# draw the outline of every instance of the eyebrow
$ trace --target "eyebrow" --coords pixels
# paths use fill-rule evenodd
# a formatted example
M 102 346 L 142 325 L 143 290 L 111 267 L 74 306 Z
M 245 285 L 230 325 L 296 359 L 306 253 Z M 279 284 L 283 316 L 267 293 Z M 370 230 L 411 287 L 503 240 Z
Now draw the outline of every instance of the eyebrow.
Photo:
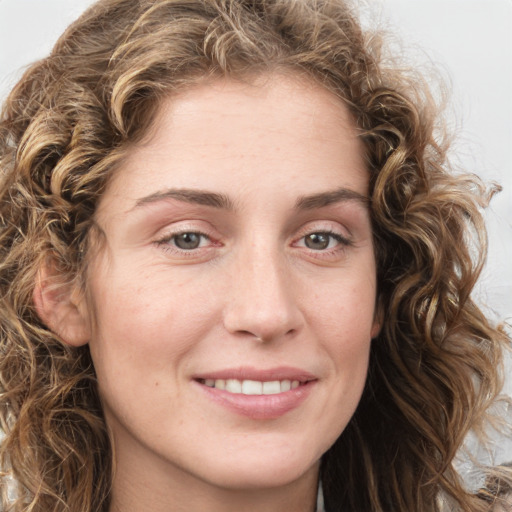
M 193 189 L 166 189 L 168 190 L 159 191 L 137 200 L 135 208 L 168 199 L 173 199 L 184 202 L 228 210 L 235 210 L 234 205 L 230 198 L 223 194 Z
M 340 189 L 301 197 L 296 201 L 295 208 L 298 210 L 310 210 L 325 207 L 335 203 L 350 201 L 355 201 L 361 203 L 364 207 L 368 207 L 370 204 L 370 198 L 351 189 L 343 188 L 338 188 Z
M 146 196 L 137 200 L 134 208 L 140 207 L 164 200 L 172 199 L 188 203 L 201 205 L 221 209 L 233 211 L 235 208 L 234 202 L 225 194 L 194 189 L 166 189 Z M 299 197 L 296 202 L 294 209 L 299 210 L 310 210 L 325 207 L 335 203 L 350 201 L 355 201 L 360 203 L 367 208 L 370 203 L 370 198 L 351 189 L 344 188 L 340 188 L 335 190 Z

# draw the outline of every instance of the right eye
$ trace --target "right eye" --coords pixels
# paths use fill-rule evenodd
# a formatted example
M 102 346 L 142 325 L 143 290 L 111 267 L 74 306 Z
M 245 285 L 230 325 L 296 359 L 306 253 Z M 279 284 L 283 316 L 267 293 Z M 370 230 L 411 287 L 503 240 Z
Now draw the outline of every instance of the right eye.
M 189 252 L 206 247 L 211 243 L 210 237 L 204 233 L 192 231 L 182 231 L 174 234 L 170 234 L 158 241 L 158 245 L 169 251 L 177 250 Z
M 195 232 L 184 232 L 172 236 L 169 241 L 178 248 L 182 250 L 193 250 L 202 247 L 209 239 L 209 237 L 201 233 Z

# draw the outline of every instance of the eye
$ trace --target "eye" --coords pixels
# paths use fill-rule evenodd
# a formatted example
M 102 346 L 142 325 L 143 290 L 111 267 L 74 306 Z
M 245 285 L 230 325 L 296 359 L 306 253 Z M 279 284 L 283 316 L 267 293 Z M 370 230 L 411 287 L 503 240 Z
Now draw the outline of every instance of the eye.
M 183 231 L 185 232 L 176 233 L 166 237 L 158 242 L 159 245 L 167 246 L 169 249 L 174 248 L 183 251 L 192 251 L 203 247 L 211 241 L 208 235 L 199 232 L 189 231 Z
M 171 240 L 176 247 L 183 250 L 192 250 L 200 247 L 202 240 L 207 238 L 206 236 L 199 233 L 193 232 L 185 232 L 172 236 Z
M 340 235 L 336 233 L 330 232 L 314 232 L 310 233 L 303 237 L 303 243 L 306 248 L 317 251 L 322 251 L 334 248 L 339 245 L 349 245 L 350 241 Z
M 305 236 L 304 240 L 305 246 L 311 249 L 316 250 L 323 250 L 328 248 L 330 243 L 332 242 L 333 238 L 332 236 L 326 233 L 312 233 L 306 236 Z

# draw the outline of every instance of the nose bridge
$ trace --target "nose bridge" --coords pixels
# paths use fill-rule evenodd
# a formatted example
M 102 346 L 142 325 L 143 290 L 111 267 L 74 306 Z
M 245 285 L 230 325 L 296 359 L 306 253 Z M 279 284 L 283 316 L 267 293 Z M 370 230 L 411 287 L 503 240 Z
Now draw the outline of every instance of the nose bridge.
M 225 324 L 228 331 L 249 334 L 263 341 L 270 340 L 298 330 L 301 324 L 302 317 L 293 290 L 293 277 L 288 267 L 286 255 L 271 244 L 260 241 L 252 241 L 247 248 L 239 253 L 236 264 L 237 276 L 233 276 L 231 291 L 225 318 Z

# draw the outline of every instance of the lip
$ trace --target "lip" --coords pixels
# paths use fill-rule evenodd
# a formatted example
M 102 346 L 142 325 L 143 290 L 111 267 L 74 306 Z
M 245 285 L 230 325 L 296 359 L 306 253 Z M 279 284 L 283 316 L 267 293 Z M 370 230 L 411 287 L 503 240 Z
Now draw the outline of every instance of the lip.
M 303 383 L 319 379 L 311 373 L 301 369 L 287 366 L 265 369 L 258 369 L 251 367 L 242 367 L 202 373 L 192 376 L 194 380 L 201 380 L 211 379 L 215 380 L 220 379 L 254 380 L 259 381 L 286 380 L 297 380 Z
M 317 377 L 309 372 L 300 369 L 289 367 L 282 367 L 260 370 L 249 367 L 234 368 L 204 373 L 193 377 L 193 383 L 212 401 L 238 415 L 242 415 L 251 419 L 263 420 L 276 419 L 297 408 L 306 400 L 318 381 Z M 231 393 L 221 389 L 208 387 L 201 382 L 207 379 L 229 379 L 262 381 L 283 380 L 297 380 L 301 383 L 297 388 L 271 395 L 248 395 Z

